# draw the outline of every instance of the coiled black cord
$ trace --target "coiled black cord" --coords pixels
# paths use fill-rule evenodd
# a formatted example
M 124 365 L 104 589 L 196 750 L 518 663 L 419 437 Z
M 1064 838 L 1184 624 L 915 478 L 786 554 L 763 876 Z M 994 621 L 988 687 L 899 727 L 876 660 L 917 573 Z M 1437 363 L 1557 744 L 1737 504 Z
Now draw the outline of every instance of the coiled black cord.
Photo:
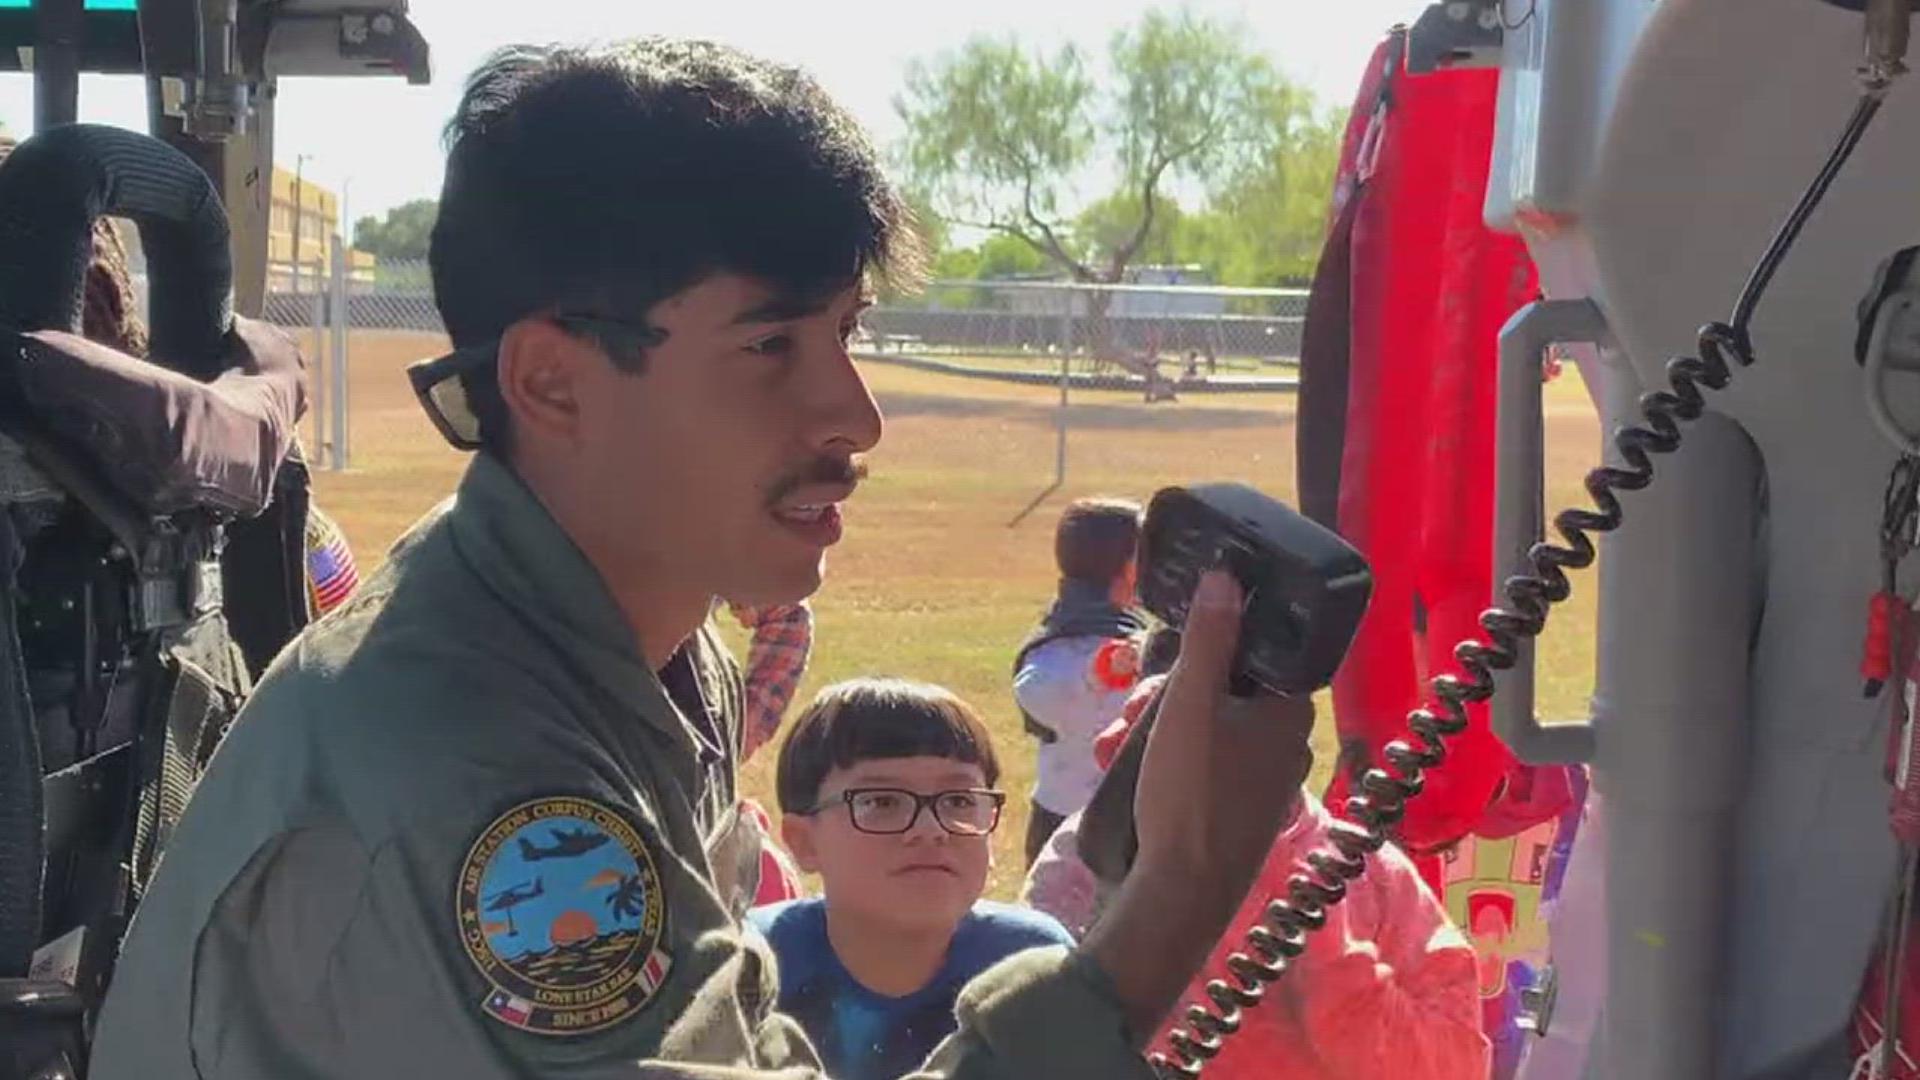
M 1536 637 L 1544 630 L 1551 605 L 1566 600 L 1572 591 L 1565 570 L 1590 567 L 1597 553 L 1591 534 L 1615 531 L 1624 518 L 1617 492 L 1645 489 L 1655 476 L 1651 455 L 1673 453 L 1681 444 L 1681 423 L 1697 420 L 1705 409 L 1701 386 L 1718 391 L 1731 383 L 1732 361 L 1745 368 L 1756 360 L 1747 328 L 1761 298 L 1798 235 L 1879 110 L 1885 90 L 1883 85 L 1864 94 L 1825 164 L 1778 230 L 1742 289 L 1729 322 L 1709 322 L 1698 334 L 1698 356 L 1677 356 L 1665 366 L 1670 389 L 1645 393 L 1638 402 L 1645 424 L 1617 430 L 1613 440 L 1624 465 L 1597 466 L 1584 480 L 1593 507 L 1563 509 L 1553 521 L 1565 544 L 1537 543 L 1527 553 L 1534 573 L 1510 577 L 1503 585 L 1508 607 L 1488 610 L 1479 619 L 1490 643 L 1462 641 L 1453 653 L 1466 675 L 1440 674 L 1429 683 L 1437 708 L 1420 708 L 1409 714 L 1408 725 L 1419 744 L 1396 739 L 1383 750 L 1389 768 L 1367 769 L 1346 808 L 1350 820 L 1337 823 L 1330 832 L 1331 848 L 1310 853 L 1289 880 L 1286 897 L 1269 901 L 1260 923 L 1245 931 L 1245 949 L 1226 958 L 1227 978 L 1211 980 L 1204 988 L 1213 1008 L 1193 1003 L 1167 1041 L 1174 1057 L 1156 1053 L 1149 1060 L 1160 1078 L 1194 1077 L 1240 1027 L 1244 1010 L 1255 1006 L 1306 947 L 1308 934 L 1325 926 L 1328 910 L 1345 899 L 1348 883 L 1366 873 L 1366 857 L 1380 850 L 1404 815 L 1406 803 L 1423 790 L 1423 773 L 1445 760 L 1444 740 L 1466 730 L 1468 704 L 1487 701 L 1495 691 L 1494 672 L 1513 668 L 1523 639 Z

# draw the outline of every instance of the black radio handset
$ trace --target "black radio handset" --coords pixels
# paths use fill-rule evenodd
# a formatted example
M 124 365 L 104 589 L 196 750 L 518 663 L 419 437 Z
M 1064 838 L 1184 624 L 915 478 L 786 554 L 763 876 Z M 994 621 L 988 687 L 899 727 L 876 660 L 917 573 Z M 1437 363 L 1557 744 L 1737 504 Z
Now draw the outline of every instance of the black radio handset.
M 1173 628 L 1184 626 L 1188 604 L 1202 572 L 1222 566 L 1236 577 L 1246 598 L 1233 677 L 1243 691 L 1255 685 L 1281 695 L 1310 693 L 1329 683 L 1354 636 L 1371 591 L 1372 578 L 1364 558 L 1336 534 L 1249 486 L 1229 482 L 1163 489 L 1150 501 L 1141 534 L 1138 586 L 1142 606 Z
M 1350 645 L 1371 594 L 1372 576 L 1363 557 L 1336 534 L 1251 487 L 1228 482 L 1163 489 L 1151 499 L 1144 519 L 1138 561 L 1139 598 L 1146 609 L 1176 631 L 1184 627 L 1190 601 L 1202 573 L 1219 566 L 1235 576 L 1245 597 L 1236 657 L 1231 670 L 1229 691 L 1245 697 L 1262 689 L 1280 695 L 1308 694 L 1328 684 Z M 1131 806 L 1147 735 L 1159 711 L 1157 700 L 1150 702 L 1122 745 L 1083 815 L 1079 841 L 1082 860 L 1104 881 L 1120 881 L 1132 864 L 1137 847 Z
M 1624 519 L 1619 492 L 1645 489 L 1655 476 L 1651 456 L 1679 450 L 1682 424 L 1697 420 L 1706 410 L 1702 387 L 1718 391 L 1730 384 L 1733 367 L 1754 363 L 1749 324 L 1769 282 L 1881 105 L 1887 86 L 1870 82 L 1828 159 L 1776 233 L 1742 289 L 1729 321 L 1708 323 L 1698 334 L 1698 356 L 1675 357 L 1665 367 L 1670 388 L 1642 395 L 1642 424 L 1619 429 L 1612 438 L 1622 465 L 1602 465 L 1585 477 L 1592 506 L 1564 510 L 1552 520 L 1564 543 L 1536 543 L 1527 555 L 1531 571 L 1503 582 L 1505 605 L 1480 616 L 1486 641 L 1464 640 L 1454 650 L 1463 674 L 1440 674 L 1431 680 L 1432 705 L 1409 714 L 1409 736 L 1385 747 L 1384 764 L 1367 770 L 1329 837 L 1330 847 L 1310 854 L 1289 881 L 1286 895 L 1273 897 L 1222 975 L 1206 984 L 1207 1003 L 1191 1003 L 1168 1038 L 1168 1053 L 1150 1058 L 1159 1077 L 1196 1077 L 1296 956 L 1366 868 L 1422 787 L 1422 774 L 1444 759 L 1444 740 L 1467 728 L 1467 705 L 1488 700 L 1494 691 L 1494 672 L 1513 668 L 1522 640 L 1540 635 L 1552 606 L 1571 595 L 1566 570 L 1590 567 L 1596 556 L 1593 534 L 1614 531 Z M 1330 679 L 1351 640 L 1352 626 L 1340 631 L 1340 619 L 1360 614 L 1350 606 L 1357 584 L 1335 575 L 1317 580 L 1326 588 L 1303 599 L 1299 589 L 1319 571 L 1339 564 L 1319 534 L 1293 526 L 1310 522 L 1248 488 L 1213 485 L 1164 492 L 1154 499 L 1143 534 L 1141 590 L 1149 608 L 1178 628 L 1196 577 L 1220 554 L 1250 593 L 1243 654 L 1234 674 L 1280 693 L 1307 692 Z M 1132 860 L 1132 796 L 1148 724 L 1137 725 L 1082 819 L 1082 857 L 1104 881 L 1118 882 Z

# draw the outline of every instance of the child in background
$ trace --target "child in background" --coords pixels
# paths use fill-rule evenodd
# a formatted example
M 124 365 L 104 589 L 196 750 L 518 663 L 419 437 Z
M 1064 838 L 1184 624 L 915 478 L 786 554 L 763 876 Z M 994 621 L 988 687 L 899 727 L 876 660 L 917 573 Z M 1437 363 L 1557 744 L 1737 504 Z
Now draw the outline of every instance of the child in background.
M 775 735 L 809 662 L 813 636 L 813 618 L 809 602 L 755 606 L 716 600 L 714 614 L 723 605 L 750 636 L 742 675 L 744 695 L 739 762 L 746 762 Z M 754 831 L 759 853 L 751 903 L 765 906 L 803 895 L 799 871 L 788 854 L 772 839 L 774 831 L 765 807 L 752 798 L 742 798 L 737 802 L 743 825 Z
M 937 1044 L 956 1029 L 954 1005 L 960 987 L 984 970 L 1024 948 L 1072 944 L 1067 931 L 1046 914 L 980 900 L 990 865 L 989 838 L 1000 820 L 1005 794 L 993 788 L 1000 774 L 989 734 L 974 709 L 943 688 L 900 680 L 860 679 L 827 688 L 797 719 L 780 750 L 776 776 L 783 839 L 802 870 L 821 875 L 825 896 L 754 909 L 747 920 L 773 946 L 780 978 L 779 1009 L 798 1020 L 820 1053 L 828 1074 L 840 1080 L 892 1080 L 919 1067 Z
M 1481 1029 L 1475 954 L 1402 851 L 1390 844 L 1370 858 L 1367 874 L 1348 884 L 1348 893 L 1260 1006 L 1246 1011 L 1242 1025 L 1205 1069 L 1215 1078 L 1287 1077 L 1291 1080 L 1485 1080 L 1489 1066 L 1489 1044 Z M 1245 950 L 1244 931 L 1259 922 L 1269 897 L 1285 893 L 1287 881 L 1306 854 L 1326 845 L 1334 817 L 1304 788 L 1297 817 L 1279 836 L 1242 908 L 1182 999 L 1180 1014 L 1190 1003 L 1207 1002 L 1205 984 L 1223 975 L 1228 954 Z M 1095 920 L 1108 887 L 1078 857 L 1079 814 L 1062 825 L 1028 874 L 1023 899 L 1054 916 L 1080 937 Z M 1177 635 L 1161 628 L 1143 649 L 1143 678 L 1119 720 L 1095 741 L 1102 768 L 1108 767 L 1166 677 L 1162 672 L 1177 652 Z M 1161 1051 L 1176 1017 L 1152 1042 Z
M 729 602 L 728 609 L 741 626 L 751 634 L 743 677 L 746 699 L 742 727 L 741 763 L 750 759 L 759 748 L 771 741 L 805 672 L 810 657 L 813 634 L 813 616 L 808 602 L 754 607 Z
M 1076 940 L 1084 938 L 1116 883 L 1103 882 L 1079 855 L 1078 842 L 1084 808 L 1069 815 L 1051 835 L 1029 868 L 1020 901 L 1052 916 L 1065 926 Z M 1103 774 L 1109 768 L 1132 727 L 1139 722 L 1162 682 L 1178 658 L 1179 634 L 1164 626 L 1157 626 L 1136 641 L 1138 681 L 1123 704 L 1121 714 L 1092 741 L 1093 761 Z
M 1136 502 L 1109 498 L 1078 499 L 1066 508 L 1055 532 L 1055 554 L 1060 578 L 1056 600 L 1015 656 L 1014 692 L 1029 733 L 1038 739 L 1035 780 L 1025 850 L 1029 866 L 1063 818 L 1083 807 L 1100 780 L 1100 771 L 1092 760 L 1091 739 L 1116 718 L 1134 680 L 1128 656 L 1116 648 L 1143 633 L 1146 622 L 1134 609 L 1134 562 L 1142 511 Z

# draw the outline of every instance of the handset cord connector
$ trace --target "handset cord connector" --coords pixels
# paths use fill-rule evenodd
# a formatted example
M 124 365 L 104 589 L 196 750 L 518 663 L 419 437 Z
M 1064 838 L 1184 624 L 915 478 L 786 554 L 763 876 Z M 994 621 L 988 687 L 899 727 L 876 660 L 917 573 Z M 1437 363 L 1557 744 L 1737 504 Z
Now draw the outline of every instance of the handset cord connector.
M 1909 44 L 1911 0 L 1867 0 L 1864 15 L 1865 59 L 1857 72 L 1862 91 L 1877 96 L 1884 95 L 1898 77 L 1908 71 L 1904 61 Z

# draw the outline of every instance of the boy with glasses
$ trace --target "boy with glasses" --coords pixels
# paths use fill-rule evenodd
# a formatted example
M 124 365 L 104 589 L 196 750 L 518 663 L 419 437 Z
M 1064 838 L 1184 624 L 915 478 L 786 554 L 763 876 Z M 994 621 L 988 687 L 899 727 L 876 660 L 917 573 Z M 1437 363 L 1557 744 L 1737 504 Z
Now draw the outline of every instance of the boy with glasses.
M 993 788 L 1000 774 L 988 732 L 972 707 L 941 687 L 898 680 L 861 679 L 829 687 L 800 715 L 780 752 L 776 776 L 783 837 L 802 869 L 820 875 L 826 896 L 755 909 L 748 920 L 773 946 L 780 977 L 779 1007 L 803 1026 L 832 1076 L 849 1080 L 891 1080 L 913 1070 L 956 1026 L 954 1007 L 961 986 L 992 965 L 1023 949 L 1072 942 L 1062 925 L 1040 912 L 979 900 L 990 864 L 989 838 L 999 821 L 1006 795 Z

